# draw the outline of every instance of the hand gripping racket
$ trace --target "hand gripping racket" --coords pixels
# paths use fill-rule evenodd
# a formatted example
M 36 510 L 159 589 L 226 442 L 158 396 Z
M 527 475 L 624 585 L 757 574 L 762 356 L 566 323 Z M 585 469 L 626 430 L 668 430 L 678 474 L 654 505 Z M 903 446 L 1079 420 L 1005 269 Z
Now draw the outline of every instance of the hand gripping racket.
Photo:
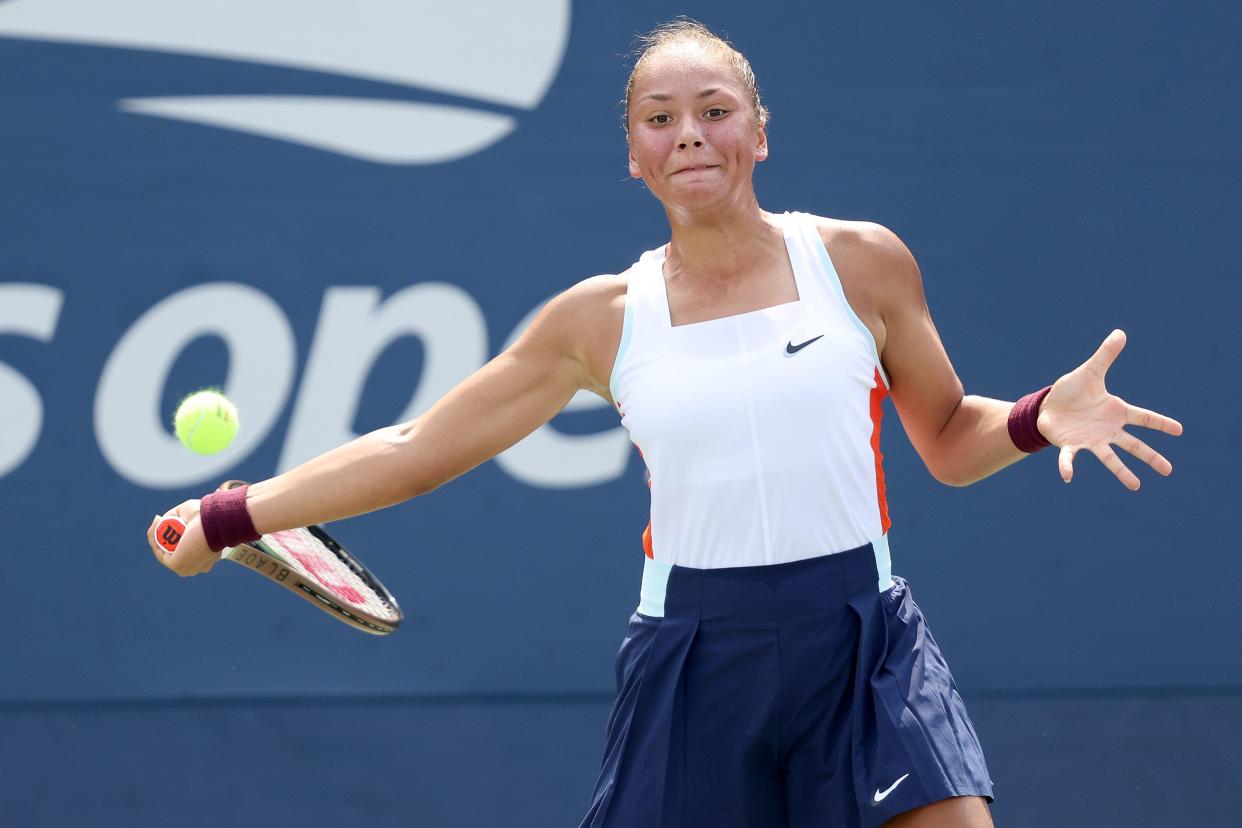
M 294 592 L 337 619 L 367 633 L 385 635 L 394 632 L 404 616 L 395 598 L 371 572 L 319 525 L 264 534 L 259 540 L 222 550 L 222 558 L 243 566 Z M 185 530 L 185 522 L 175 515 L 165 515 L 155 529 L 155 538 L 162 548 L 171 552 L 175 549 Z M 231 481 L 220 488 L 233 488 L 242 483 Z

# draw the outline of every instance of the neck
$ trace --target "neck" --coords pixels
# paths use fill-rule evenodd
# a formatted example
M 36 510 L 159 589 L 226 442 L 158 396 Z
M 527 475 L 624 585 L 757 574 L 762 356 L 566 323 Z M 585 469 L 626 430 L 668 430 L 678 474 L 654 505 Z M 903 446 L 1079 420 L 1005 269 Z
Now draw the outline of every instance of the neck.
M 751 193 L 749 201 L 708 212 L 696 213 L 666 209 L 672 233 L 666 260 L 666 276 L 673 278 L 689 278 L 724 282 L 752 272 L 757 264 L 765 260 L 775 248 L 783 251 L 783 238 L 779 230 L 772 225 Z

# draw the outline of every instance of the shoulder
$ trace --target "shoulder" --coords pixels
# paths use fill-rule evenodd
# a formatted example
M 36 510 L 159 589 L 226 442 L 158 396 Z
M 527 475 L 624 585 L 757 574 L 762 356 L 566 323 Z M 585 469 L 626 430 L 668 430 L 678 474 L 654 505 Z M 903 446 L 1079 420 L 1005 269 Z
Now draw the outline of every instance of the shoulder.
M 910 300 L 923 304 L 922 279 L 918 265 L 910 250 L 896 233 L 881 224 L 863 221 L 853 221 L 813 216 L 820 236 L 847 290 L 868 298 L 870 303 L 881 311 L 895 301 Z
M 917 270 L 917 264 L 909 249 L 895 232 L 881 224 L 863 221 L 851 221 L 815 216 L 814 219 L 822 240 L 836 264 L 847 261 L 852 265 L 869 269 L 874 268 L 888 271 Z
M 578 282 L 550 300 L 545 310 L 546 314 L 569 330 L 588 329 L 605 322 L 612 316 L 624 313 L 625 301 L 629 280 L 628 274 L 604 274 L 590 277 Z
M 562 293 L 559 298 L 582 309 L 598 305 L 613 305 L 619 301 L 623 302 L 629 284 L 629 272 L 621 274 L 606 274 L 593 276 L 582 280 L 572 286 Z
M 576 360 L 582 367 L 585 377 L 584 386 L 607 398 L 608 379 L 622 331 L 629 278 L 628 274 L 594 276 L 580 281 L 551 299 L 537 316 L 530 330 L 533 338 L 551 345 L 559 352 Z

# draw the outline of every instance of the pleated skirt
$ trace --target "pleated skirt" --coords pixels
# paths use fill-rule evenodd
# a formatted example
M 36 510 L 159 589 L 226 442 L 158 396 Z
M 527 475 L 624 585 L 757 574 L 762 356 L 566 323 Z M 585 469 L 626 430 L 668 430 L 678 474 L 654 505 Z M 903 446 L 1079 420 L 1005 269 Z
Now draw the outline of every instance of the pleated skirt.
M 671 567 L 665 589 L 662 618 L 635 613 L 617 657 L 617 696 L 609 719 L 603 766 L 582 828 L 804 828 L 878 826 L 899 813 L 952 796 L 993 796 L 982 749 L 945 661 L 905 581 L 895 577 L 891 589 L 879 590 L 875 551 L 868 545 L 854 550 L 787 564 L 707 570 Z

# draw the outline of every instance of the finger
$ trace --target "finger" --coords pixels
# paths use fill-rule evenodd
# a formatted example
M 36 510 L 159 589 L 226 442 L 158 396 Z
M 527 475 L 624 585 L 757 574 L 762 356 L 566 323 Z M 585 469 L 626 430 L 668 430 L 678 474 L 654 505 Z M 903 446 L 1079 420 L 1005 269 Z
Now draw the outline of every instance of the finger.
M 207 547 L 197 517 L 187 523 L 185 532 L 175 551 L 167 558 L 167 566 L 180 576 L 185 577 L 206 573 L 212 569 L 219 556 Z
M 1127 424 L 1157 430 L 1175 436 L 1180 436 L 1184 430 L 1182 424 L 1178 421 L 1155 412 L 1135 406 L 1129 406 L 1127 412 Z
M 170 563 L 172 553 L 155 533 L 162 532 L 161 527 L 169 517 L 177 518 L 175 511 L 171 511 L 163 515 L 156 515 L 148 532 L 148 540 L 157 561 L 166 566 Z
M 1058 460 L 1058 465 L 1061 476 L 1064 482 L 1068 483 L 1072 480 L 1073 474 L 1073 461 L 1078 449 L 1067 445 L 1061 448 Z
M 1131 434 L 1125 433 L 1123 437 L 1116 441 L 1117 445 L 1138 459 L 1146 463 L 1163 476 L 1169 476 L 1172 471 L 1172 464 L 1164 457 L 1141 440 Z
M 195 556 L 191 558 L 177 559 L 171 568 L 179 575 L 183 577 L 190 577 L 208 572 L 214 564 L 214 560 L 210 558 L 205 559 L 199 556 Z
M 1141 482 L 1108 445 L 1091 450 L 1104 466 L 1115 475 L 1122 484 L 1132 491 L 1138 490 Z
M 193 518 L 197 516 L 200 510 L 201 502 L 199 499 L 193 499 L 182 502 L 174 510 L 175 514 L 188 524 Z
M 157 561 L 162 564 L 165 564 L 166 553 L 158 543 L 155 538 L 155 531 L 162 518 L 160 515 L 156 515 L 148 529 L 147 536 L 149 546 Z
M 1126 345 L 1126 334 L 1118 328 L 1108 335 L 1087 363 L 1099 372 L 1101 376 L 1106 373 Z
M 198 565 L 186 557 L 182 556 L 177 553 L 173 553 L 169 557 L 167 562 L 168 568 L 181 577 L 187 577 L 198 573 L 199 569 Z
M 175 560 L 171 556 L 167 567 L 180 577 L 188 577 L 194 574 L 188 562 Z

